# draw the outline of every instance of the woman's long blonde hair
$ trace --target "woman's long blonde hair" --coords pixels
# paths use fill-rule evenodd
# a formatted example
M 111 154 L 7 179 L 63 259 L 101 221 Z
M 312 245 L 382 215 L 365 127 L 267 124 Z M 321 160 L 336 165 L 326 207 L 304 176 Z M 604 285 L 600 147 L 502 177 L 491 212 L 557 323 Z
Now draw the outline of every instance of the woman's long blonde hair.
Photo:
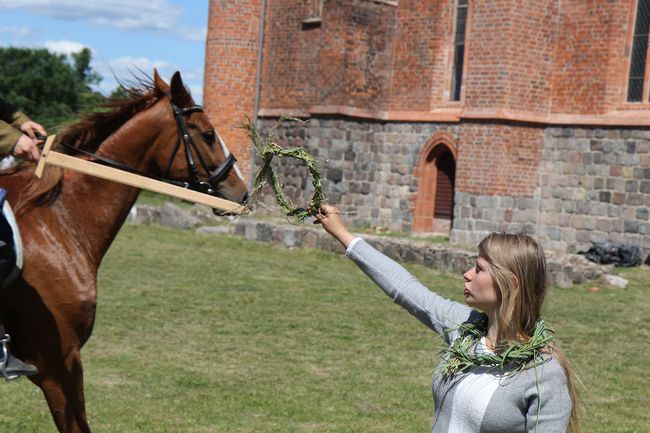
M 542 305 L 547 292 L 546 260 L 543 249 L 531 236 L 520 234 L 492 233 L 480 242 L 478 247 L 479 255 L 489 263 L 489 272 L 493 280 L 495 288 L 501 296 L 501 302 L 498 313 L 498 327 L 499 331 L 497 347 L 507 347 L 512 341 L 525 342 L 532 337 L 536 322 L 540 319 Z M 580 433 L 578 418 L 582 408 L 582 402 L 578 389 L 578 379 L 568 359 L 554 343 L 547 351 L 562 365 L 566 376 L 568 389 L 572 404 L 572 409 L 567 433 Z

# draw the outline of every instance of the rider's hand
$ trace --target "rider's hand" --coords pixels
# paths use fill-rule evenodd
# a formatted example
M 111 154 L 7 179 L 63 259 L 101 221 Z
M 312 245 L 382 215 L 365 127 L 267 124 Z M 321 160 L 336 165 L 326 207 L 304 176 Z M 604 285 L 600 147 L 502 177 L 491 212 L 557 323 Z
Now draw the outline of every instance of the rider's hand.
M 315 216 L 316 218 L 315 224 L 322 224 L 323 228 L 340 242 L 347 248 L 350 243 L 355 237 L 345 226 L 340 215 L 340 211 L 335 207 L 327 205 L 323 205 Z
M 24 159 L 36 161 L 40 159 L 40 154 L 39 150 L 37 146 L 38 141 L 35 139 L 33 139 L 26 135 L 22 135 L 14 147 L 13 154 L 17 157 Z
M 33 121 L 29 120 L 20 126 L 20 130 L 26 134 L 32 139 L 36 139 L 38 134 L 39 135 L 44 137 L 48 135 L 47 134 L 44 128 L 39 124 Z

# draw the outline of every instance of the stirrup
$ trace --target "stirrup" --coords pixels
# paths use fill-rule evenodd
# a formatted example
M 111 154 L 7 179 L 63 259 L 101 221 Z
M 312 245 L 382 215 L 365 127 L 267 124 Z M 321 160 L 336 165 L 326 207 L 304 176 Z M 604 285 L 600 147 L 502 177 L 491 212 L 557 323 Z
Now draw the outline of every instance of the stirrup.
M 0 375 L 6 379 L 7 381 L 15 379 L 19 376 L 16 375 L 10 375 L 6 373 L 6 369 L 9 358 L 9 353 L 7 348 L 7 344 L 11 339 L 10 334 L 6 334 L 0 338 L 0 354 L 2 357 L 0 361 Z
M 26 363 L 15 357 L 8 351 L 7 344 L 10 340 L 10 335 L 5 335 L 0 338 L 0 353 L 3 357 L 0 361 L 0 376 L 8 381 L 17 379 L 21 376 L 32 376 L 38 373 L 38 371 L 35 366 Z

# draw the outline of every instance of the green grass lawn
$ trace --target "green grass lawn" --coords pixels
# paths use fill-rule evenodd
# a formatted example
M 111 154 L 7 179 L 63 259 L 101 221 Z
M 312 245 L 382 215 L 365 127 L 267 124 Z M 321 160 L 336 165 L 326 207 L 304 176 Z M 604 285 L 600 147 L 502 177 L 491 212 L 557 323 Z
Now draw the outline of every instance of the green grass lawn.
M 440 339 L 389 300 L 349 260 L 340 255 L 310 250 L 295 250 L 223 236 L 209 236 L 157 227 L 125 226 L 102 264 L 97 319 L 93 336 L 83 351 L 88 416 L 93 432 L 197 432 L 342 432 L 429 432 L 433 408 L 430 389 L 431 373 L 437 364 Z M 598 433 L 650 432 L 648 355 L 650 296 L 650 271 L 635 269 L 621 273 L 632 281 L 629 290 L 606 289 L 590 294 L 581 287 L 552 290 L 546 309 L 546 320 L 556 328 L 561 343 L 580 371 L 587 389 L 584 396 L 589 409 L 584 431 Z M 39 390 L 24 379 L 2 385 L 1 433 L 47 433 L 56 431 Z M 461 300 L 461 277 L 432 271 L 418 265 L 408 268 L 427 285 L 447 297 Z

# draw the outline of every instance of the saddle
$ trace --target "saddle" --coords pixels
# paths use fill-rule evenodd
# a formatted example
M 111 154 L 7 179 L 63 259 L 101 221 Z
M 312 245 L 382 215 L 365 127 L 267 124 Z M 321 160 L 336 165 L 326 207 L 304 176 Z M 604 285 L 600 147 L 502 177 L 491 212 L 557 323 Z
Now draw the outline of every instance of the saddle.
M 6 190 L 0 187 L 0 291 L 11 285 L 21 274 L 23 265 L 23 250 L 21 238 L 18 226 L 13 212 L 6 198 Z

